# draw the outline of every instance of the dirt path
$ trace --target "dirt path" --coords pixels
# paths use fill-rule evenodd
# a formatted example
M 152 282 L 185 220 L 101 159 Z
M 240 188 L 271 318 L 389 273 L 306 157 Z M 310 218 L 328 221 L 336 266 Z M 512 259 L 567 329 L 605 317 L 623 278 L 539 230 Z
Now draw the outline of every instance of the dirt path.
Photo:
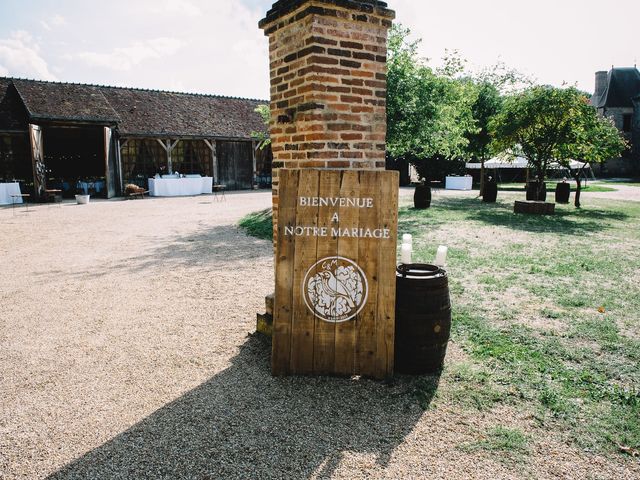
M 302 378 L 274 379 L 269 372 L 269 342 L 247 334 L 254 331 L 256 312 L 263 309 L 263 297 L 273 289 L 272 244 L 246 237 L 234 224 L 247 213 L 270 206 L 269 192 L 228 195 L 226 202 L 217 202 L 211 197 L 98 202 L 86 206 L 36 207 L 28 213 L 0 208 L 0 476 L 3 480 L 45 478 L 67 479 L 370 478 L 503 479 L 526 478 L 638 478 L 640 469 L 568 447 L 560 437 L 536 435 L 531 457 L 522 461 L 500 461 L 501 456 L 463 449 L 465 443 L 481 440 L 485 432 L 496 425 L 512 424 L 534 433 L 534 420 L 529 413 L 504 409 L 477 413 L 430 397 L 431 409 L 424 411 L 413 396 L 414 380 L 402 378 L 392 385 L 357 379 Z M 465 360 L 463 352 L 452 343 L 447 360 L 448 365 Z
M 617 185 L 614 183 L 601 184 L 601 185 L 617 189 L 615 192 L 586 192 L 582 194 L 587 198 L 606 198 L 618 200 L 640 201 L 640 187 L 621 185 Z

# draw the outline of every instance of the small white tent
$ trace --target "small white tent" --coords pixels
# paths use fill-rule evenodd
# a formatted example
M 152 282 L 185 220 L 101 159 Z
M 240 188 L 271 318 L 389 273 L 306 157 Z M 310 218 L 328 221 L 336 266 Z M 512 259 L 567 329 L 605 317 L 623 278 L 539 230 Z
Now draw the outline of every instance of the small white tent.
M 514 158 L 502 157 L 495 157 L 485 162 L 485 169 L 524 169 L 528 168 L 528 162 L 526 158 L 519 156 Z M 570 169 L 573 170 L 581 169 L 586 163 L 574 160 L 570 160 Z M 466 163 L 466 169 L 481 169 L 481 163 Z M 562 170 L 566 168 L 555 162 L 550 165 L 550 169 L 555 170 Z M 585 168 L 590 169 L 588 162 Z

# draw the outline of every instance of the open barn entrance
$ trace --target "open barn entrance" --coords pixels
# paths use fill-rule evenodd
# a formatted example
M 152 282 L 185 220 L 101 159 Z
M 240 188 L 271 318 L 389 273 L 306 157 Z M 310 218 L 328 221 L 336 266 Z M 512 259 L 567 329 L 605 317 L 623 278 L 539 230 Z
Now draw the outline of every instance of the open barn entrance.
M 68 198 L 76 194 L 88 194 L 98 197 L 107 197 L 104 128 L 100 127 L 70 127 L 46 126 L 42 128 L 43 134 L 44 163 L 47 170 L 47 188 L 62 190 L 64 196 Z
M 220 184 L 224 184 L 230 190 L 252 189 L 254 178 L 253 163 L 253 146 L 251 142 L 240 142 L 222 141 L 218 143 L 218 161 L 219 175 L 218 180 Z

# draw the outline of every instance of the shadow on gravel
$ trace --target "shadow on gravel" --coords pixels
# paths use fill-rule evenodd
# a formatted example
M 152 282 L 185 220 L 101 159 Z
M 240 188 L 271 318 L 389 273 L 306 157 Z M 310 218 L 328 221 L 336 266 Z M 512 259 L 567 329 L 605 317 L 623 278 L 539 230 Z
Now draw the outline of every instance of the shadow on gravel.
M 122 271 L 146 273 L 152 270 L 170 270 L 177 267 L 199 269 L 216 270 L 233 268 L 238 261 L 252 262 L 273 257 L 273 250 L 271 244 L 247 235 L 238 227 L 234 225 L 223 225 L 203 228 L 197 232 L 184 236 L 174 237 L 169 235 L 161 240 L 149 242 L 153 245 L 147 249 L 145 254 L 123 259 L 90 271 L 80 271 L 68 275 L 83 280 L 88 280 Z M 121 247 L 123 251 L 127 251 L 126 241 Z
M 327 378 L 272 378 L 269 367 L 270 342 L 257 335 L 249 336 L 230 367 L 207 382 L 157 411 L 133 427 L 51 475 L 49 479 L 123 478 L 130 479 L 307 478 L 313 474 L 326 479 L 337 468 L 344 454 L 375 454 L 377 465 L 384 466 L 389 462 L 394 450 L 413 429 L 423 412 L 413 394 L 416 384 L 424 381 L 405 376 L 391 385 L 366 380 Z M 427 393 L 422 388 L 420 402 L 424 408 L 431 400 L 438 386 L 438 378 L 427 377 L 431 386 Z M 366 460 L 360 460 L 365 470 L 377 467 Z

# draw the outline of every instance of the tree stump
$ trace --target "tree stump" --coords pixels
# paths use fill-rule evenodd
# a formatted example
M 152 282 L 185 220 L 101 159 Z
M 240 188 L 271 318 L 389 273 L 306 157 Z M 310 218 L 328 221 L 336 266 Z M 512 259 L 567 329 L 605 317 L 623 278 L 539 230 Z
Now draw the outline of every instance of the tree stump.
M 532 214 L 545 215 L 553 215 L 555 212 L 555 203 L 550 203 L 539 201 L 516 201 L 514 205 L 514 213 Z

